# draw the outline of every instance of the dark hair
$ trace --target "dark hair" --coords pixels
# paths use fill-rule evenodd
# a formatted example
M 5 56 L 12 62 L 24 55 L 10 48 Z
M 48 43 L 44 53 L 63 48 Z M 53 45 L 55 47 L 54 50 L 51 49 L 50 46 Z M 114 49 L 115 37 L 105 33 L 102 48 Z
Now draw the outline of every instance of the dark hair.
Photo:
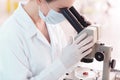
M 54 1 L 52 0 L 45 0 L 48 2 Z

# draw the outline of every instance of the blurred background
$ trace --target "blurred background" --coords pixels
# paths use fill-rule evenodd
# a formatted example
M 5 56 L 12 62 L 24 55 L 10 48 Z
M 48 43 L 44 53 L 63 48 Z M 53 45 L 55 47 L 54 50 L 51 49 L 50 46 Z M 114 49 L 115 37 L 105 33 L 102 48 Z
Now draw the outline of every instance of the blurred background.
M 17 7 L 18 6 L 18 2 L 21 0 L 0 0 L 0 25 L 10 16 Z
M 101 32 L 100 41 L 104 43 L 112 46 L 113 48 L 112 56 L 111 57 L 116 59 L 117 61 L 116 69 L 120 69 L 120 64 L 119 66 L 120 60 L 120 28 L 119 24 L 120 26 L 120 20 L 119 22 L 120 16 L 120 8 L 119 10 L 120 4 L 120 0 L 76 0 L 76 2 L 74 4 L 75 7 L 80 13 L 81 14 L 88 20 L 92 23 L 94 23 L 99 24 L 101 28 Z M 0 25 L 2 25 L 5 20 L 11 15 L 18 6 L 18 4 L 20 0 L 0 0 Z M 64 22 L 64 25 L 63 26 L 67 36 L 69 36 L 75 34 L 75 32 L 73 28 L 69 26 L 66 26 L 70 24 L 68 24 Z M 102 66 L 102 64 L 98 62 L 95 62 L 91 64 L 92 69 L 94 67 L 95 67 L 95 69 L 97 64 L 101 64 Z

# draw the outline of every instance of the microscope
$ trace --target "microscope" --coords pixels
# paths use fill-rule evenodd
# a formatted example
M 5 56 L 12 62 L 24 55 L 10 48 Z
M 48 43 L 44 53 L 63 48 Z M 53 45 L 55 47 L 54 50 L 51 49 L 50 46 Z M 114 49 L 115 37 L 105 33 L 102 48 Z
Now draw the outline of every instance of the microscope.
M 94 58 L 98 61 L 103 61 L 103 69 L 102 80 L 110 80 L 110 74 L 111 68 L 112 70 L 115 66 L 116 61 L 113 59 L 111 59 L 111 57 L 112 47 L 110 46 L 108 46 L 102 43 L 99 43 L 99 28 L 100 30 L 99 26 L 93 25 L 89 22 L 84 19 L 84 17 L 79 14 L 76 9 L 72 6 L 71 8 L 62 8 L 60 11 L 68 21 L 73 27 L 77 32 L 78 34 L 78 36 L 85 32 L 89 35 L 87 36 L 91 35 L 95 38 L 93 40 L 95 44 L 93 47 L 93 52 L 92 50 L 91 54 L 88 55 L 81 60 L 81 62 L 88 63 L 92 63 L 94 59 Z M 77 80 L 75 79 L 62 79 L 65 80 Z M 85 80 L 83 79 L 78 79 L 81 80 Z M 97 80 L 96 78 L 95 80 Z

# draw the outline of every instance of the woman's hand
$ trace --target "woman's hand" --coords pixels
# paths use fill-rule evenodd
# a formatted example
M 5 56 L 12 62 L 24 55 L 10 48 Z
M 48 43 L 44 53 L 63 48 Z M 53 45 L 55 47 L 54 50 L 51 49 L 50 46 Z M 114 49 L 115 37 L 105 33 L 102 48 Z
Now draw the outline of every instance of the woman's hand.
M 64 64 L 66 68 L 68 68 L 80 61 L 82 58 L 91 53 L 92 49 L 93 44 L 94 45 L 93 41 L 93 37 L 91 36 L 87 36 L 87 33 L 85 33 L 79 36 L 76 36 L 78 37 L 74 39 L 72 38 L 71 42 L 70 40 L 71 43 L 63 49 L 62 53 L 61 58 L 62 63 Z

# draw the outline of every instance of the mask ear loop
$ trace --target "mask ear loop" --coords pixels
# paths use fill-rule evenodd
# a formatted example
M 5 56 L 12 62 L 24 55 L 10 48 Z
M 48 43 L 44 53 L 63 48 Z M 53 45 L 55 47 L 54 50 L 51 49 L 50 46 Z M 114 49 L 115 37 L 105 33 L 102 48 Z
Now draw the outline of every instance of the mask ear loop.
M 39 13 L 40 13 L 45 16 L 43 12 L 41 10 L 40 6 L 37 8 L 39 9 Z M 49 3 L 45 2 L 49 10 L 48 12 L 48 14 L 51 9 L 48 4 Z
M 41 10 L 40 6 L 38 7 L 38 14 L 42 20 L 43 19 L 45 21 L 45 18 L 46 18 L 45 16 Z M 40 15 L 41 15 L 41 16 Z
M 38 11 L 39 15 L 42 15 L 40 16 L 42 20 L 43 19 L 45 22 L 46 20 L 46 18 L 51 9 L 46 1 L 46 6 L 47 6 L 49 10 L 46 16 L 44 14 L 41 10 L 41 8 L 40 6 L 38 7 L 39 11 L 38 9 L 39 13 Z

